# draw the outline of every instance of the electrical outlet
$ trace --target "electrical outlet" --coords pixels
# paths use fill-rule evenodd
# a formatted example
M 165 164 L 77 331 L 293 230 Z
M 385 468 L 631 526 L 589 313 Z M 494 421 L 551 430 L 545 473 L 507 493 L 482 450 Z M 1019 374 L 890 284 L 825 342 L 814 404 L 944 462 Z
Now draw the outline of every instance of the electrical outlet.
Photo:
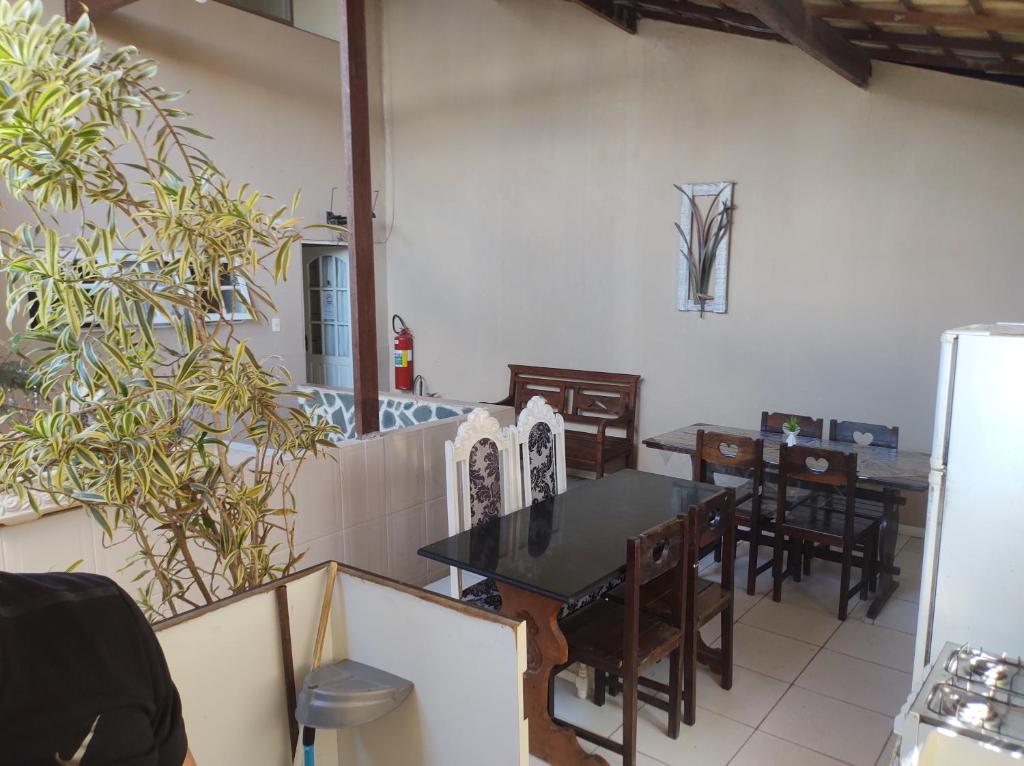
M 271 320 L 271 331 L 277 333 L 275 332 L 280 332 L 281 328 L 281 322 L 279 317 L 272 317 Z

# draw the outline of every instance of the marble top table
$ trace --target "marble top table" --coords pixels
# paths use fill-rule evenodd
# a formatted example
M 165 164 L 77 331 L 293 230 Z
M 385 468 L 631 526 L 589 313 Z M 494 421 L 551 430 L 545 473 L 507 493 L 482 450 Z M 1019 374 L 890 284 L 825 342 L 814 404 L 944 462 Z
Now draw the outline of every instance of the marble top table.
M 917 491 L 927 491 L 931 457 L 925 453 L 804 437 L 798 436 L 797 443 L 801 445 L 858 454 L 858 476 L 863 481 L 898 490 Z M 765 432 L 708 424 L 698 423 L 643 440 L 643 444 L 649 448 L 689 454 L 695 452 L 697 430 L 705 430 L 764 440 L 764 463 L 771 466 L 777 466 L 779 459 L 779 446 L 784 443 L 786 437 L 782 434 Z
M 626 563 L 626 541 L 724 491 L 724 487 L 627 469 L 595 481 L 584 482 L 548 500 L 539 502 L 420 549 L 420 555 L 562 602 L 572 601 L 592 592 L 624 570 Z
M 527 622 L 527 667 L 523 677 L 524 707 L 529 723 L 530 753 L 555 766 L 609 766 L 602 756 L 584 751 L 573 730 L 552 719 L 548 704 L 552 672 L 568 660 L 568 646 L 558 624 L 558 614 L 563 604 L 593 591 L 625 570 L 627 540 L 687 510 L 690 506 L 726 491 L 722 487 L 627 469 L 595 481 L 586 482 L 548 500 L 539 502 L 420 549 L 419 555 L 495 579 L 502 598 L 502 615 Z

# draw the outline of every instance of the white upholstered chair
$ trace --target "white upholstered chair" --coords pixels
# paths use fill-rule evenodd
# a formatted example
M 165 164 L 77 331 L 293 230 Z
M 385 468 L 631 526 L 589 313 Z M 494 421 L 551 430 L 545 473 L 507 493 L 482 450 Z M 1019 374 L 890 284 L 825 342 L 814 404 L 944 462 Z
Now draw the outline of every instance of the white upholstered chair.
M 521 472 L 522 506 L 545 500 L 565 491 L 567 484 L 565 452 L 565 425 L 563 417 L 552 408 L 542 396 L 534 396 L 520 412 L 514 432 L 518 462 Z M 563 675 L 574 683 L 579 697 L 586 698 L 591 680 L 591 671 L 585 665 L 577 663 L 563 671 Z M 563 611 L 567 613 L 577 608 L 577 604 L 569 604 Z
M 540 396 L 534 396 L 520 412 L 514 431 L 518 465 L 521 471 L 522 507 L 564 492 L 567 485 L 565 451 L 565 425 L 563 417 L 558 413 Z
M 448 525 L 451 536 L 521 507 L 520 474 L 516 467 L 516 446 L 512 427 L 503 428 L 487 410 L 477 408 L 458 429 L 454 440 L 445 443 Z M 489 579 L 475 581 L 468 587 L 464 587 L 462 570 L 451 566 L 448 585 L 450 596 L 496 610 L 501 605 L 495 583 Z

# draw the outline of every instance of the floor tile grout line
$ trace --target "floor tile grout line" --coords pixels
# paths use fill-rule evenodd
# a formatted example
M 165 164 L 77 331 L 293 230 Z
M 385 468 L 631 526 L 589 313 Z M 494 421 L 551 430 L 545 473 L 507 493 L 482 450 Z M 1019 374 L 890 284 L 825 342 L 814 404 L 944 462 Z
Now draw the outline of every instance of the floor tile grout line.
M 837 697 L 821 690 L 802 686 L 798 683 L 799 678 L 792 685 L 799 689 L 823 696 L 830 699 L 835 700 L 867 712 L 873 713 L 881 716 L 885 718 L 895 720 L 895 716 L 891 715 L 887 713 L 869 708 L 843 698 Z
M 824 646 L 821 646 L 803 667 L 781 697 L 776 702 L 757 728 L 758 731 L 762 731 L 769 736 L 776 736 L 777 738 L 799 747 L 805 747 L 799 743 L 793 742 L 783 737 L 771 733 L 761 728 L 764 723 L 781 702 L 792 690 L 796 686 L 796 682 L 820 653 L 824 650 Z M 810 748 L 804 748 L 821 755 L 831 758 L 828 754 L 817 751 Z M 852 766 L 849 762 L 843 761 L 839 762 Z M 833 759 L 838 761 L 841 759 Z
M 861 657 L 830 647 L 823 646 L 822 649 L 837 654 L 867 663 L 889 671 L 899 672 L 908 675 L 912 675 L 911 671 L 898 668 L 872 660 Z
M 876 665 L 887 670 L 899 672 L 906 674 L 912 675 L 912 670 L 907 670 L 864 658 L 830 647 L 829 651 Z
M 850 762 L 836 757 L 794 741 L 780 735 L 760 729 L 757 729 L 767 736 L 775 738 L 813 753 L 830 759 L 846 766 L 857 766 Z
M 754 736 L 759 730 L 757 727 L 753 727 L 750 733 L 733 755 L 727 760 L 724 766 L 730 766 Z
M 885 742 L 883 744 L 876 757 L 874 766 L 877 766 L 879 760 L 881 759 L 894 735 L 895 735 L 895 731 L 891 731 Z

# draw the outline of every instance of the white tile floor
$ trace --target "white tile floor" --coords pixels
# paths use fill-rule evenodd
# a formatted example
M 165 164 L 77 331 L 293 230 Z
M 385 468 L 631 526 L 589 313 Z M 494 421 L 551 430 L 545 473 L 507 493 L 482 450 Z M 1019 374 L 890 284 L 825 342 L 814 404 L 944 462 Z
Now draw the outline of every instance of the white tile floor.
M 835 618 L 838 602 L 838 566 L 816 560 L 811 578 L 784 582 L 782 603 L 770 600 L 770 572 L 759 578 L 756 597 L 737 592 L 734 685 L 728 693 L 718 686 L 717 678 L 702 666 L 698 674 L 696 726 L 684 727 L 678 741 L 665 736 L 666 715 L 656 708 L 640 706 L 638 766 L 674 766 L 682 764 L 708 766 L 875 766 L 890 737 L 893 719 L 909 693 L 921 562 L 921 540 L 900 538 L 897 562 L 902 567 L 901 586 L 876 620 L 866 619 L 866 604 L 857 602 L 845 624 Z M 602 709 L 576 697 L 575 688 L 562 679 L 556 679 L 555 714 L 617 740 L 621 731 L 620 699 L 610 697 Z M 703 632 L 708 642 L 717 641 L 719 627 L 708 625 Z M 740 548 L 736 572 L 745 573 L 745 548 Z M 622 761 L 615 753 L 598 751 L 613 765 Z M 704 566 L 703 575 L 714 577 L 718 568 L 714 564 Z M 655 667 L 649 674 L 655 677 L 667 675 L 665 667 Z M 532 758 L 533 766 L 542 766 L 543 762 Z

